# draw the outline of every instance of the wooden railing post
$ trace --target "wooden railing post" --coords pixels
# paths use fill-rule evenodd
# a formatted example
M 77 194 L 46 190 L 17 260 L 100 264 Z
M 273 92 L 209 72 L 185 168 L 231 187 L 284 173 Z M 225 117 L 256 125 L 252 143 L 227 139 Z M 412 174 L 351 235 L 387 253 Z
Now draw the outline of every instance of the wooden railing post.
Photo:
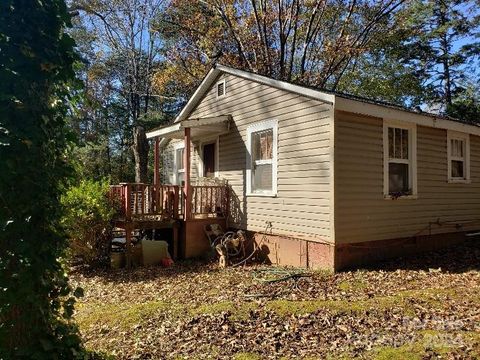
M 155 138 L 154 149 L 154 185 L 156 189 L 160 184 L 159 164 L 159 156 L 160 158 L 159 149 L 159 137 Z
M 125 193 L 124 191 L 125 199 L 125 217 L 128 221 L 131 217 L 131 184 L 126 184 L 125 187 Z
M 224 215 L 228 222 L 229 215 L 230 211 L 230 193 L 228 185 L 226 185 L 225 188 L 225 193 L 226 199 L 225 203 L 226 203 L 225 215 Z M 227 226 L 228 228 L 228 223 Z
M 185 134 L 184 141 L 184 158 L 185 180 L 185 213 L 184 217 L 186 221 L 191 218 L 191 196 L 190 175 L 190 169 L 191 147 L 191 135 L 190 128 L 185 128 L 184 133 Z
M 159 193 L 161 191 L 160 186 L 159 160 L 160 156 L 159 151 L 159 139 L 160 138 L 156 137 L 154 143 L 154 184 L 153 182 L 152 212 L 159 213 L 163 204 L 159 203 L 160 198 Z
M 178 219 L 179 203 L 179 188 L 180 187 L 176 186 L 174 188 L 174 193 L 173 210 L 172 215 L 174 219 Z

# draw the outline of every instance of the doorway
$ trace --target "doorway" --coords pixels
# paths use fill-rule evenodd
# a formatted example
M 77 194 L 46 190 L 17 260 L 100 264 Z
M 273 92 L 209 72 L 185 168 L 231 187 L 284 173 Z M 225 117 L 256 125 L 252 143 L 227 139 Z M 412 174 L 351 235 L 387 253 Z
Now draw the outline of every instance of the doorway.
M 203 146 L 203 176 L 209 178 L 213 178 L 215 177 L 216 161 L 216 144 L 214 141 L 213 143 L 205 144 Z

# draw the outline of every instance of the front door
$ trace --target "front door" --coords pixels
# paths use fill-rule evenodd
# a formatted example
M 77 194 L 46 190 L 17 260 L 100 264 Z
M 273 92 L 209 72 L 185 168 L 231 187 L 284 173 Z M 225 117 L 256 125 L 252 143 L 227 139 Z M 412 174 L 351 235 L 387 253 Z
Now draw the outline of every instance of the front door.
M 212 144 L 205 144 L 203 147 L 203 167 L 204 165 L 203 171 L 204 177 L 212 178 L 215 177 L 215 143 L 210 143 Z

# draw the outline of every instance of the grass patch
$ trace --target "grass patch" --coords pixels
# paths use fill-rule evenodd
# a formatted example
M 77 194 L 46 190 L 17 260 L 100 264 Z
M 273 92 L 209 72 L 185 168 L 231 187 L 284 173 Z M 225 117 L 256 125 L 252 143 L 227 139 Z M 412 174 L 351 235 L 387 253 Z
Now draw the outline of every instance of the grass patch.
M 245 353 L 239 353 L 235 354 L 234 359 L 235 360 L 261 360 L 261 356 L 257 354 L 253 353 L 243 352 Z
M 152 301 L 139 304 L 81 304 L 76 315 L 76 320 L 81 328 L 87 328 L 94 325 L 103 325 L 112 328 L 117 328 L 120 330 L 126 330 L 159 313 L 168 311 L 179 310 L 170 303 L 158 301 Z
M 186 316 L 193 316 L 205 314 L 219 314 L 223 312 L 229 312 L 233 319 L 248 319 L 250 312 L 260 307 L 254 302 L 236 302 L 228 301 L 203 304 L 197 307 L 190 307 L 172 302 L 154 301 L 138 304 L 102 304 L 96 303 L 80 304 L 76 317 L 81 329 L 100 325 L 121 330 L 130 328 L 149 318 L 164 314 L 174 319 Z M 392 296 L 375 297 L 370 299 L 353 301 L 341 300 L 311 300 L 303 301 L 281 300 L 273 300 L 265 302 L 265 309 L 272 311 L 282 316 L 305 314 L 324 309 L 340 313 L 357 313 L 367 311 L 381 310 L 395 306 L 403 309 L 408 316 L 414 314 L 414 309 L 409 299 L 423 300 L 430 308 L 441 307 L 446 297 L 458 297 L 462 295 L 452 290 L 438 289 L 427 289 L 423 290 L 416 290 L 404 291 Z
M 414 315 L 414 309 L 412 305 L 408 300 L 411 299 L 420 299 L 424 301 L 431 307 L 441 307 L 446 296 L 457 296 L 453 290 L 437 289 L 427 289 L 423 290 L 402 291 L 395 295 L 376 297 L 370 299 L 350 301 L 342 300 L 309 300 L 305 301 L 275 300 L 266 303 L 266 308 L 282 316 L 306 314 L 325 309 L 340 313 L 355 313 L 367 311 L 382 310 L 394 307 L 398 307 L 404 310 L 406 315 Z
M 190 307 L 173 302 L 151 301 L 140 304 L 103 304 L 95 303 L 85 304 L 80 304 L 76 315 L 76 319 L 81 329 L 85 329 L 94 326 L 104 326 L 111 329 L 126 330 L 135 326 L 150 318 L 163 314 L 173 319 L 178 319 L 187 316 L 191 316 L 207 314 L 219 314 L 223 312 L 230 312 L 233 319 L 248 319 L 250 311 L 257 308 L 257 304 L 249 302 L 237 304 L 230 301 L 205 304 L 197 307 Z
M 393 347 L 384 347 L 376 350 L 376 354 L 373 357 L 373 359 L 378 360 L 403 360 L 407 359 L 412 360 L 422 360 L 424 353 L 424 349 L 418 349 L 416 344 L 412 345 L 406 345 L 395 348 Z
M 447 356 L 449 352 L 461 346 L 468 345 L 475 347 L 480 339 L 480 334 L 472 332 L 451 332 L 432 330 L 424 330 L 418 332 L 419 340 L 412 343 L 403 345 L 398 347 L 383 347 L 374 349 L 372 358 L 375 360 L 404 360 L 402 359 L 420 360 L 429 355 L 432 351 L 438 355 L 443 356 Z
M 366 289 L 369 285 L 363 281 L 359 280 L 350 280 L 348 281 L 344 281 L 340 282 L 337 286 L 339 290 L 347 292 L 350 291 L 358 291 Z
M 323 309 L 325 309 L 340 313 L 362 312 L 367 310 L 384 309 L 395 305 L 395 297 L 384 297 L 360 301 L 330 300 L 291 301 L 289 300 L 274 300 L 267 303 L 266 308 L 282 316 L 293 315 L 297 315 L 311 313 Z

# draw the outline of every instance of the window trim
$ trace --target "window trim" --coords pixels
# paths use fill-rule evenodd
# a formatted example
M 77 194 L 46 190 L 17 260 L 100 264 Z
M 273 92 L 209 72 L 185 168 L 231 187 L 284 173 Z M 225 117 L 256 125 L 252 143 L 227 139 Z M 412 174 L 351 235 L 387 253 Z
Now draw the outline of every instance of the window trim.
M 216 95 L 217 100 L 225 97 L 226 95 L 226 79 L 224 78 L 216 83 L 215 89 Z M 218 95 L 218 86 L 221 84 L 223 84 L 223 90 L 224 90 L 222 95 Z
M 447 179 L 448 183 L 471 183 L 470 170 L 470 136 L 468 133 L 464 133 L 451 130 L 447 130 Z M 451 176 L 451 161 L 456 159 L 452 159 L 451 150 L 451 140 L 461 140 L 465 142 L 464 166 L 464 170 L 465 178 L 456 178 Z
M 384 199 L 390 200 L 399 199 L 418 199 L 417 182 L 417 131 L 416 124 L 401 121 L 384 119 L 383 124 L 383 193 Z M 389 127 L 398 128 L 408 130 L 409 138 L 409 149 L 408 160 L 397 159 L 393 162 L 402 163 L 409 163 L 409 184 L 411 185 L 412 195 L 404 195 L 397 198 L 389 194 L 389 174 L 388 172 L 390 160 L 389 155 L 388 130 Z
M 259 122 L 248 126 L 246 132 L 247 132 L 246 171 L 246 196 L 255 196 L 276 197 L 277 195 L 278 149 L 278 121 L 274 119 Z M 252 191 L 252 141 L 251 142 L 252 134 L 261 131 L 268 130 L 272 129 L 273 136 L 272 143 L 272 191 Z
M 177 156 L 178 150 L 183 149 L 185 152 L 185 148 L 184 143 L 180 142 L 180 143 L 174 145 L 174 176 L 175 184 L 181 186 L 181 185 L 178 180 L 179 180 L 179 178 L 178 174 L 181 173 L 185 174 L 185 166 L 183 169 L 179 170 L 177 166 L 178 162 L 177 160 Z

